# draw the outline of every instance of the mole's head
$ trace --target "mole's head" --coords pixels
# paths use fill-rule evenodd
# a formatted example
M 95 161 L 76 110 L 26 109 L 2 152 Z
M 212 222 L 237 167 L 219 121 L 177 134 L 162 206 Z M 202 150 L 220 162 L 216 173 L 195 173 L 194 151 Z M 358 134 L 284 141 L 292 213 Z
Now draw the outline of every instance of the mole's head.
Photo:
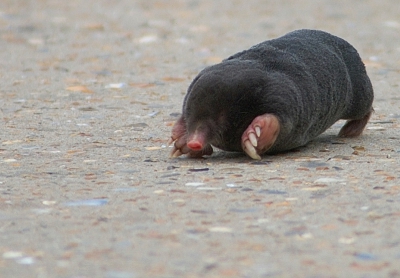
M 207 68 L 200 73 L 193 81 L 189 87 L 188 92 L 185 98 L 183 108 L 183 115 L 186 123 L 187 137 L 187 146 L 193 150 L 200 151 L 208 144 L 213 145 L 221 149 L 229 151 L 241 151 L 241 137 L 243 132 L 255 117 L 264 113 L 263 97 L 263 92 L 266 88 L 265 72 L 260 69 L 259 65 L 248 61 L 230 60 Z

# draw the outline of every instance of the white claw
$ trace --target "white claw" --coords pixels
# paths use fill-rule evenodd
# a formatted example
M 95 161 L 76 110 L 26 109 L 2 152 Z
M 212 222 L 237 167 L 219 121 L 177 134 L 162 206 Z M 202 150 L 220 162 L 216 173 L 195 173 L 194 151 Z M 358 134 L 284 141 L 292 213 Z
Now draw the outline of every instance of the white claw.
M 168 146 L 169 146 L 175 141 L 171 136 L 168 140 L 167 145 Z
M 255 129 L 257 137 L 260 137 L 261 133 L 261 130 L 259 126 L 256 126 Z
M 174 158 L 178 157 L 182 155 L 182 153 L 179 149 L 173 148 L 172 153 L 171 151 L 171 156 L 169 157 Z
M 249 140 L 254 147 L 257 147 L 258 142 L 257 141 L 256 135 L 253 133 L 249 133 L 248 136 Z
M 245 146 L 244 151 L 252 158 L 257 160 L 261 160 L 261 157 L 257 154 L 256 150 L 252 144 L 249 140 L 246 140 L 244 143 Z

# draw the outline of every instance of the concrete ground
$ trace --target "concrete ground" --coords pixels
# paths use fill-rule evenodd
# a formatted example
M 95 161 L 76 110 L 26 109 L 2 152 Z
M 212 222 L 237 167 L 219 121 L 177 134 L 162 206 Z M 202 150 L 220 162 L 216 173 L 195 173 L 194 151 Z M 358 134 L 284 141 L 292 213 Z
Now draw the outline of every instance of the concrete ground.
M 0 248 L 0 277 L 105 277 L 109 278 L 166 277 L 400 277 L 400 6 L 397 0 L 311 1 L 222 0 L 218 1 L 174 0 L 97 0 L 2 0 L 0 4 Z M 273 156 L 264 156 L 261 161 L 254 161 L 243 155 L 220 152 L 206 159 L 169 158 L 170 148 L 166 147 L 172 125 L 181 111 L 184 94 L 190 82 L 201 69 L 264 40 L 301 28 L 322 29 L 344 38 L 357 48 L 365 63 L 375 89 L 374 115 L 363 136 L 356 139 L 338 139 L 336 135 L 343 123 L 338 123 L 306 147 L 294 152 Z

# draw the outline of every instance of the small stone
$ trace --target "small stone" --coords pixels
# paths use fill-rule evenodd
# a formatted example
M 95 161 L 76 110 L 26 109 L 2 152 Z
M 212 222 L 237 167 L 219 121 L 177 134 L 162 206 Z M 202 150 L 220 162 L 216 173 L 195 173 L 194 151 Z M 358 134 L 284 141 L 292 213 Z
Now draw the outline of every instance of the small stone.
M 355 238 L 351 237 L 341 237 L 343 238 L 339 238 L 338 242 L 344 244 L 353 244 L 355 242 Z
M 157 150 L 161 149 L 163 147 L 145 147 L 145 149 L 150 151 Z
M 372 127 L 367 127 L 367 130 L 379 130 L 377 131 L 381 130 L 385 130 L 387 129 L 381 126 L 370 126 Z
M 33 257 L 22 257 L 24 258 L 17 259 L 16 262 L 20 264 L 27 265 L 35 264 L 34 263 L 35 261 Z
M 100 206 L 104 205 L 108 203 L 108 200 L 106 199 L 87 199 L 89 200 L 85 200 L 73 201 L 65 203 L 66 206 Z
M 300 235 L 299 238 L 300 239 L 304 239 L 302 240 L 309 239 L 313 238 L 313 235 L 310 233 L 304 233 Z
M 146 44 L 153 43 L 157 41 L 158 39 L 158 37 L 154 35 L 148 35 L 144 36 L 138 39 L 139 43 Z
M 232 231 L 232 229 L 228 227 L 212 227 L 208 229 L 210 230 L 208 231 L 212 232 L 227 233 L 231 233 Z
M 188 182 L 190 183 L 186 183 L 185 186 L 188 186 L 197 187 L 205 184 L 206 183 L 196 182 Z
M 331 178 L 322 178 L 315 180 L 314 183 L 333 183 L 343 182 L 347 181 L 343 179 Z
M 111 83 L 107 85 L 106 84 L 105 88 L 110 89 L 120 89 L 126 86 L 128 84 L 124 83 Z
M 19 258 L 23 256 L 22 252 L 16 251 L 6 251 L 8 252 L 4 252 L 2 256 L 5 259 L 14 259 Z

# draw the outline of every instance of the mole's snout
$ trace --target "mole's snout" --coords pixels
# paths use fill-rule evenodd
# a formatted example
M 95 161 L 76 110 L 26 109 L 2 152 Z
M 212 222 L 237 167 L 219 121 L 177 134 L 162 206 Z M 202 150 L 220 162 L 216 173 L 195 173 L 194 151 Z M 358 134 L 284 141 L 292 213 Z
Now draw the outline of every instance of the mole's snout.
M 208 128 L 197 128 L 193 133 L 189 133 L 189 134 L 187 138 L 187 144 L 186 142 L 187 147 L 194 151 L 202 151 L 207 144 L 206 139 L 207 136 L 206 136 Z
M 203 144 L 197 140 L 192 140 L 188 142 L 187 145 L 189 148 L 195 151 L 199 151 L 203 149 Z

